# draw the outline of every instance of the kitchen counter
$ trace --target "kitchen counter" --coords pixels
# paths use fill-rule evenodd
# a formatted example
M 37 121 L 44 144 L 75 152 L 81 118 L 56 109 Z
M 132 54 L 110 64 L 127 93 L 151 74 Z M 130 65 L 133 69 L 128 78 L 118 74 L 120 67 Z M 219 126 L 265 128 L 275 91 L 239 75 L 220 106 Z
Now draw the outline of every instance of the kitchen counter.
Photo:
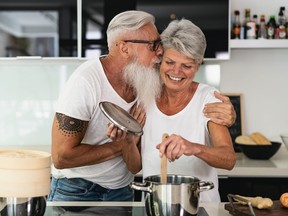
M 144 202 L 47 202 L 47 208 L 45 216 L 56 215 L 68 215 L 66 216 L 79 215 L 83 216 L 86 215 L 102 215 L 109 216 L 115 215 L 122 216 L 120 215 L 126 216 L 130 215 L 133 216 L 137 216 L 146 215 L 144 207 L 145 206 Z M 224 208 L 224 203 L 201 203 L 199 207 L 203 207 L 209 216 L 229 216 L 230 214 Z M 127 215 L 127 209 L 128 208 L 129 212 Z M 69 206 L 74 208 L 71 209 L 70 210 Z M 73 209 L 76 210 L 72 214 Z M 68 207 L 65 211 L 65 206 Z M 76 207 L 83 207 L 81 209 Z M 84 208 L 88 206 L 90 208 Z M 80 213 L 79 210 L 83 210 Z
M 235 167 L 230 171 L 221 169 L 217 169 L 218 175 L 220 177 L 270 177 L 268 178 L 277 177 L 284 177 L 284 178 L 288 177 L 288 151 L 284 145 L 283 143 L 280 148 L 276 154 L 268 160 L 255 160 L 247 158 L 243 153 L 237 153 L 237 161 Z

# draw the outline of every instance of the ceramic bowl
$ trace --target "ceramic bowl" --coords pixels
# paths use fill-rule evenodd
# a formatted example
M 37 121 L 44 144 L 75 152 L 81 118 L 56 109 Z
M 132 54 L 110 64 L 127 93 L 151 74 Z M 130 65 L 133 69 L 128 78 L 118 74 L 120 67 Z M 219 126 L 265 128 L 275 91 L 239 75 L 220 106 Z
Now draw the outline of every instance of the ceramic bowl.
M 259 145 L 261 144 L 254 145 L 236 144 L 238 145 L 240 150 L 242 151 L 244 155 L 251 159 L 264 160 L 270 159 L 279 149 L 282 143 L 281 142 L 277 142 L 271 141 L 272 145 Z

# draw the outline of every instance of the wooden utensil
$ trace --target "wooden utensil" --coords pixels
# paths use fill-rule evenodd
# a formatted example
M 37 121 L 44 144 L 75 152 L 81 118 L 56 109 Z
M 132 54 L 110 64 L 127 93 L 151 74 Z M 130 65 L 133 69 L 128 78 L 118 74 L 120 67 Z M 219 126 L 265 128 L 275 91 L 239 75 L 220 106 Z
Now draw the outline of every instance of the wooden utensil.
M 166 184 L 167 182 L 167 161 L 166 150 L 162 156 L 161 161 L 161 170 L 160 183 L 162 184 Z M 166 133 L 165 132 L 162 136 L 162 141 L 164 141 L 169 135 Z

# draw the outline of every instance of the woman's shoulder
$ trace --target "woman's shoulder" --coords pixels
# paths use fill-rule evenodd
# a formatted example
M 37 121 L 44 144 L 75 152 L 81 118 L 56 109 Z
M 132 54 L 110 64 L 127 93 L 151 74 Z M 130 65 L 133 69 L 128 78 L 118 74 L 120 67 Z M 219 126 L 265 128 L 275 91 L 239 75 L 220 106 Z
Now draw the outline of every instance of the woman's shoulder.
M 208 94 L 212 92 L 214 95 L 214 91 L 219 91 L 218 89 L 214 87 L 207 84 L 201 83 L 199 83 L 197 90 L 199 93 L 203 94 L 207 93 L 205 94 Z
M 200 83 L 199 84 L 197 90 L 197 95 L 199 99 L 201 98 L 205 103 L 214 102 L 220 101 L 214 96 L 214 92 L 217 91 L 219 92 L 220 91 L 216 88 L 212 86 L 206 84 Z

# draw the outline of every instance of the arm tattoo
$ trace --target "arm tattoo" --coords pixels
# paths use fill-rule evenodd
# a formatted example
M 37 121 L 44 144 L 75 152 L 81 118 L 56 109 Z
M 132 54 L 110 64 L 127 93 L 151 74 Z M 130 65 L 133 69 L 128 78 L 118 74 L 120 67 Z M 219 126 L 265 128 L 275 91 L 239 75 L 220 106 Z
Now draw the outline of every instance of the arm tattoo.
M 79 134 L 87 127 L 88 123 L 87 121 L 83 121 L 75 118 L 70 117 L 60 113 L 56 113 L 56 117 L 58 121 L 58 124 L 59 130 L 63 135 L 67 136 L 71 136 L 75 135 L 76 136 Z

